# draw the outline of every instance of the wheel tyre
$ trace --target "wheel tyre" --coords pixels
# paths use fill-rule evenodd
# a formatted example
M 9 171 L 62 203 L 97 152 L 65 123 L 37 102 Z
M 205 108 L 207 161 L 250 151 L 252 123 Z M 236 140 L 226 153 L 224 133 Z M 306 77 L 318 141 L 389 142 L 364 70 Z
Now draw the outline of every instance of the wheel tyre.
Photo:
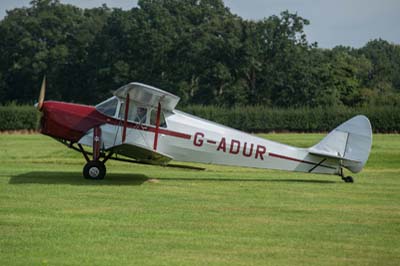
M 106 173 L 106 169 L 105 165 L 101 162 L 97 161 L 91 161 L 86 164 L 83 169 L 83 176 L 87 179 L 92 179 L 99 180 L 104 179 Z

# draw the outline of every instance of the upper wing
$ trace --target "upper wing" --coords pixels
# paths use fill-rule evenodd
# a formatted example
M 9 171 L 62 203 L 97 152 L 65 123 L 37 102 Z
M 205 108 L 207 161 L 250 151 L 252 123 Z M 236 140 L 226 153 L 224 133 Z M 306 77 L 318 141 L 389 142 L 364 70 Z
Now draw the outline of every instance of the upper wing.
M 140 83 L 133 82 L 126 85 L 120 88 L 114 92 L 114 95 L 122 99 L 126 99 L 127 94 L 129 94 L 131 100 L 137 102 L 146 106 L 151 106 L 157 108 L 159 103 L 160 103 L 163 109 L 170 111 L 174 110 L 175 107 L 178 103 L 180 99 L 179 97 L 170 93 L 154 87 Z
M 113 152 L 114 153 L 126 156 L 135 159 L 139 161 L 148 163 L 153 164 L 162 165 L 166 164 L 173 159 L 171 156 L 158 152 L 155 151 L 144 146 L 125 143 L 122 144 L 118 145 L 117 145 L 110 148 L 108 150 Z

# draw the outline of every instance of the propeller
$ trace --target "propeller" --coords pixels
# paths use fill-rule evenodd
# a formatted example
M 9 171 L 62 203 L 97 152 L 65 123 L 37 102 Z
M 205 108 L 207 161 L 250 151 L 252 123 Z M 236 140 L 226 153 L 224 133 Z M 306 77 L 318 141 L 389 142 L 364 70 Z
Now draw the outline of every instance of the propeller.
M 43 79 L 40 92 L 38 100 L 37 108 L 40 112 L 42 109 L 45 96 L 46 86 L 46 76 L 44 76 Z

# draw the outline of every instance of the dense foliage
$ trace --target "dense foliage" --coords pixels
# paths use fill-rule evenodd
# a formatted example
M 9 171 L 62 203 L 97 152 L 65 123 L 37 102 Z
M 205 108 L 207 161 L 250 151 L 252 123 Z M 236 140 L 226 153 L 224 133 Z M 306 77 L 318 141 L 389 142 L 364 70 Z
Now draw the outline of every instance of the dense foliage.
M 184 111 L 209 120 L 224 124 L 237 129 L 255 133 L 266 132 L 328 132 L 347 120 L 357 115 L 366 115 L 370 120 L 374 133 L 396 133 L 400 132 L 400 107 L 384 106 L 386 107 L 371 107 L 367 108 L 363 107 L 358 108 L 338 107 L 325 108 L 321 107 L 309 108 L 305 107 L 301 108 L 269 108 L 262 106 L 257 106 L 235 107 L 230 109 L 212 106 L 186 106 Z
M 329 132 L 337 126 L 355 115 L 364 114 L 370 119 L 374 133 L 389 133 L 400 132 L 400 107 L 394 107 L 390 106 L 382 107 L 356 108 L 338 107 L 324 108 L 320 107 L 312 108 L 270 108 L 262 106 L 248 106 L 228 108 L 212 106 L 208 106 L 191 105 L 183 108 L 183 111 L 190 113 L 208 120 L 214 121 L 237 129 L 255 133 L 266 132 Z M 36 129 L 40 118 L 40 113 L 32 106 L 19 106 L 12 104 L 5 106 L 0 106 L 0 131 L 28 129 Z
M 231 13 L 221 0 L 138 0 L 138 7 L 130 10 L 111 9 L 106 6 L 90 9 L 83 9 L 70 5 L 61 4 L 58 0 L 32 0 L 30 7 L 18 8 L 9 11 L 4 19 L 0 21 L 0 104 L 15 101 L 19 103 L 32 103 L 36 98 L 42 77 L 46 74 L 48 79 L 48 89 L 47 98 L 86 103 L 95 103 L 110 95 L 111 91 L 131 81 L 138 81 L 157 86 L 182 97 L 181 105 L 196 104 L 226 106 L 258 105 L 283 108 L 306 107 L 387 105 L 396 106 L 400 104 L 400 46 L 381 40 L 372 40 L 360 49 L 337 47 L 333 49 L 321 49 L 307 41 L 304 29 L 310 22 L 298 15 L 286 12 L 257 21 L 249 21 Z

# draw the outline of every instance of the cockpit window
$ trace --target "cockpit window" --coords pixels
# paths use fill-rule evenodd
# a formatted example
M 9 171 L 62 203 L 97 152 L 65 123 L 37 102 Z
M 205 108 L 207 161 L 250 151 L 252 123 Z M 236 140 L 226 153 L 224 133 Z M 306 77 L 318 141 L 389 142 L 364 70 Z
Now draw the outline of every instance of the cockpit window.
M 137 122 L 141 124 L 146 124 L 147 122 L 147 108 L 139 106 L 136 106 L 136 104 L 132 102 L 130 102 L 128 114 L 128 120 L 130 121 Z M 125 115 L 125 104 L 123 103 L 120 108 L 119 117 L 120 119 L 124 119 Z
M 134 120 L 136 122 L 142 123 L 146 123 L 147 113 L 147 109 L 143 107 L 137 107 L 136 112 L 136 116 Z
M 157 115 L 157 109 L 153 109 L 151 112 L 150 123 L 152 125 L 156 125 Z M 165 118 L 164 114 L 161 110 L 160 117 L 160 127 L 164 128 L 168 127 L 167 126 Z
M 98 111 L 108 116 L 114 117 L 113 116 L 115 115 L 118 104 L 118 99 L 116 98 L 112 98 L 108 100 L 107 100 L 104 102 L 99 104 L 96 108 Z

